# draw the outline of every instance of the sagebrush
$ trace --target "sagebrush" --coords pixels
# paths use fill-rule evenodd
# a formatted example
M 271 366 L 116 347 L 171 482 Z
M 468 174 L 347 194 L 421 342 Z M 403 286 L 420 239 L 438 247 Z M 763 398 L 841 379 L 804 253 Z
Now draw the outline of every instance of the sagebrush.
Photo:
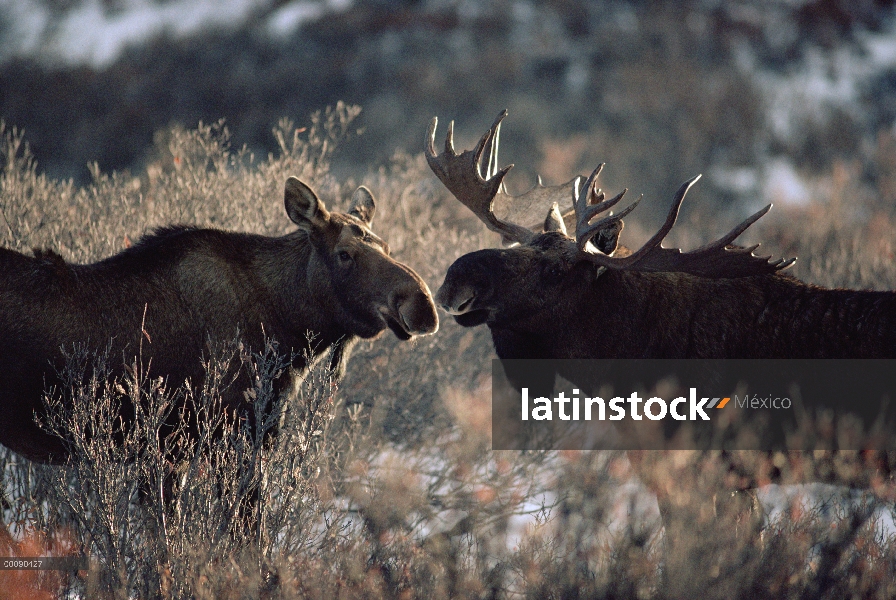
M 794 501 L 784 513 L 766 516 L 759 537 L 723 509 L 712 515 L 694 515 L 689 550 L 665 564 L 661 523 L 643 488 L 633 479 L 624 454 L 490 451 L 489 362 L 493 355 L 487 330 L 464 330 L 443 318 L 439 333 L 404 346 L 389 336 L 359 344 L 337 389 L 321 370 L 312 370 L 286 397 L 271 400 L 258 427 L 280 426 L 270 441 L 216 413 L 221 381 L 240 346 L 237 342 L 206 358 L 209 376 L 203 388 L 166 389 L 135 359 L 127 376 L 111 382 L 104 374 L 109 357 L 71 353 L 69 389 L 48 390 L 47 400 L 58 408 L 44 426 L 65 435 L 75 452 L 67 468 L 31 464 L 4 450 L 1 456 L 9 553 L 87 554 L 92 569 L 65 577 L 17 578 L 0 573 L 0 597 L 86 596 L 108 598 L 405 598 L 457 597 L 472 598 L 664 598 L 669 588 L 663 578 L 676 577 L 706 598 L 893 597 L 896 555 L 890 527 L 892 497 L 865 495 L 861 509 L 846 501 L 832 518 L 820 507 Z M 298 124 L 283 121 L 274 133 L 280 152 L 262 159 L 229 146 L 227 128 L 221 123 L 159 133 L 153 161 L 139 174 L 104 174 L 94 167 L 92 183 L 82 187 L 44 177 L 30 157 L 21 131 L 5 126 L 0 177 L 0 243 L 12 248 L 49 247 L 75 262 L 91 262 L 121 250 L 154 227 L 178 223 L 278 235 L 288 228 L 280 199 L 283 182 L 292 174 L 315 186 L 329 207 L 344 208 L 351 190 L 363 183 L 379 197 L 377 228 L 397 259 L 413 267 L 434 290 L 452 261 L 461 254 L 495 244 L 431 176 L 421 156 L 396 155 L 389 163 L 354 180 L 337 181 L 330 172 L 331 155 L 345 136 L 356 134 L 357 108 L 339 104 Z M 800 212 L 770 214 L 754 235 L 779 255 L 800 256 L 796 274 L 817 284 L 894 289 L 896 217 L 875 188 L 856 180 L 846 165 L 818 184 L 818 202 Z M 158 426 L 184 401 L 209 415 L 203 434 L 163 449 L 158 442 Z M 674 245 L 692 249 L 720 227 L 706 225 L 720 215 L 706 213 L 683 218 Z M 687 491 L 689 482 L 725 477 L 708 466 L 672 461 L 664 470 L 669 484 Z M 238 361 L 253 372 L 259 399 L 281 365 L 265 351 Z M 123 428 L 114 416 L 123 397 L 140 407 Z M 634 246 L 648 229 L 632 223 L 623 242 Z M 257 492 L 259 504 L 245 501 Z

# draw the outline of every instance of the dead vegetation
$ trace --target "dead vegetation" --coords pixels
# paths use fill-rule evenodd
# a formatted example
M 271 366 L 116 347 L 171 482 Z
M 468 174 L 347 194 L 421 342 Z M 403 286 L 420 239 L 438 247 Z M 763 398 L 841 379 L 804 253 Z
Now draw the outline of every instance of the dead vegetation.
M 764 527 L 759 535 L 720 499 L 713 514 L 697 512 L 684 524 L 688 541 L 663 563 L 664 537 L 656 510 L 620 453 L 490 451 L 489 372 L 493 353 L 487 329 L 465 330 L 444 318 L 439 333 L 405 346 L 388 336 L 358 346 L 338 390 L 316 370 L 258 421 L 263 428 L 282 418 L 280 433 L 267 445 L 242 427 L 229 436 L 184 438 L 173 455 L 158 448 L 158 425 L 174 407 L 174 394 L 214 416 L 221 380 L 218 366 L 236 346 L 208 358 L 210 378 L 204 389 L 166 390 L 135 362 L 128 376 L 110 383 L 103 375 L 104 358 L 72 354 L 70 387 L 47 394 L 52 404 L 63 394 L 101 399 L 95 411 L 76 401 L 73 410 L 57 410 L 45 426 L 65 434 L 76 454 L 67 468 L 33 465 L 6 451 L 0 453 L 9 554 L 72 553 L 90 556 L 90 571 L 41 580 L 0 573 L 0 598 L 71 596 L 106 598 L 666 598 L 687 589 L 705 598 L 889 598 L 896 594 L 896 546 L 893 539 L 893 499 L 882 494 L 826 504 L 791 501 L 780 512 L 758 516 Z M 39 175 L 18 130 L 4 128 L 0 181 L 0 243 L 11 248 L 52 247 L 70 261 L 89 262 L 121 250 L 153 227 L 176 222 L 276 235 L 286 228 L 278 199 L 287 175 L 297 175 L 317 188 L 328 206 L 344 207 L 353 188 L 363 183 L 382 199 L 377 226 L 396 258 L 412 266 L 434 290 L 457 255 L 497 242 L 482 236 L 428 171 L 422 156 L 401 155 L 358 181 L 336 181 L 328 170 L 333 150 L 353 129 L 357 108 L 340 105 L 298 124 L 283 123 L 274 133 L 281 151 L 263 159 L 230 147 L 222 123 L 158 135 L 154 161 L 138 176 L 94 172 L 92 184 L 80 187 Z M 799 255 L 797 275 L 820 284 L 896 289 L 892 240 L 896 239 L 896 215 L 844 167 L 819 183 L 816 203 L 801 212 L 772 212 L 756 233 L 778 255 Z M 686 494 L 690 484 L 725 477 L 711 466 L 670 461 L 663 472 L 669 485 Z M 265 353 L 251 357 L 260 407 L 270 378 L 280 366 Z M 126 396 L 140 400 L 130 429 L 116 427 L 116 403 Z M 700 239 L 704 228 L 694 216 L 679 235 Z M 253 509 L 245 499 L 258 488 L 262 501 Z M 179 485 L 169 490 L 162 483 L 174 471 Z M 217 426 L 212 415 L 205 432 Z

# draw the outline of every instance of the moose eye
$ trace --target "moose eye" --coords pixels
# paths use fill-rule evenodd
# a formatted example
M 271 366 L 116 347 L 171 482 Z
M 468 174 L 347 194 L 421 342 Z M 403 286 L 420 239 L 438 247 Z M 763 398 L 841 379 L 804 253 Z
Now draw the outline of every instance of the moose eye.
M 350 264 L 353 260 L 353 259 L 350 253 L 342 249 L 337 255 L 340 262 L 346 265 Z

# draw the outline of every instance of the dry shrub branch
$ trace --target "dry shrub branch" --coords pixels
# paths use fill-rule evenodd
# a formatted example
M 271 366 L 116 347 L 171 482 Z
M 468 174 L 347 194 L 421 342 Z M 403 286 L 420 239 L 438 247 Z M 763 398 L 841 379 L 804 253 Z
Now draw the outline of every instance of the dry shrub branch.
M 838 503 L 840 516 L 811 502 L 796 503 L 778 515 L 759 515 L 759 533 L 724 508 L 680 524 L 691 536 L 675 557 L 664 558 L 664 534 L 652 498 L 633 476 L 624 454 L 490 451 L 490 342 L 486 329 L 467 330 L 443 318 L 439 334 L 401 345 L 390 336 L 359 344 L 337 389 L 320 368 L 311 369 L 287 395 L 275 399 L 270 384 L 283 366 L 270 346 L 250 352 L 237 343 L 208 351 L 204 386 L 169 389 L 135 356 L 125 377 L 108 379 L 109 358 L 69 349 L 68 386 L 46 392 L 54 415 L 43 425 L 66 439 L 74 455 L 67 467 L 34 465 L 6 451 L 0 452 L 4 518 L 15 552 L 23 552 L 28 535 L 63 536 L 73 551 L 89 557 L 91 569 L 51 582 L 56 594 L 106 598 L 561 598 L 660 598 L 689 584 L 705 597 L 746 598 L 856 597 L 887 598 L 896 594 L 896 549 L 892 537 L 892 502 L 871 496 L 860 509 L 851 500 Z M 153 162 L 140 174 L 104 174 L 94 167 L 92 183 L 83 187 L 48 179 L 38 171 L 20 131 L 4 125 L 0 155 L 0 244 L 18 250 L 49 246 L 71 261 L 90 262 L 118 252 L 155 227 L 181 223 L 276 235 L 289 229 L 280 200 L 284 180 L 294 174 L 318 189 L 329 207 L 345 208 L 350 190 L 362 182 L 380 198 L 375 226 L 400 261 L 410 264 L 434 290 L 455 257 L 497 241 L 484 236 L 429 173 L 421 156 L 396 155 L 388 164 L 352 182 L 333 179 L 330 160 L 345 136 L 357 133 L 358 108 L 340 104 L 298 123 L 284 121 L 273 131 L 279 153 L 261 159 L 231 146 L 224 123 L 159 133 Z M 803 277 L 823 284 L 896 288 L 892 251 L 896 218 L 870 199 L 877 193 L 850 179 L 849 169 L 819 183 L 819 213 L 770 216 L 759 235 L 776 254 L 805 256 Z M 230 416 L 220 410 L 220 397 L 240 368 L 251 371 L 254 413 Z M 673 461 L 659 474 L 682 491 L 726 474 Z M 692 223 L 692 237 L 720 229 Z M 47 581 L 30 584 L 36 598 L 47 589 Z

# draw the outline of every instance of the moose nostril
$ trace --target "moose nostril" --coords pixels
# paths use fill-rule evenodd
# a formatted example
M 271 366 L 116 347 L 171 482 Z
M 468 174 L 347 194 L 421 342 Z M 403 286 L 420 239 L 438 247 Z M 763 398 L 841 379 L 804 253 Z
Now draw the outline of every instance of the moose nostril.
M 442 309 L 449 314 L 456 315 L 462 314 L 470 309 L 476 297 L 475 291 L 469 286 L 458 287 L 444 283 L 437 293 L 435 300 Z
M 414 330 L 413 326 L 409 323 L 406 316 L 402 310 L 402 306 L 399 305 L 397 313 L 401 326 L 407 331 L 409 332 Z

